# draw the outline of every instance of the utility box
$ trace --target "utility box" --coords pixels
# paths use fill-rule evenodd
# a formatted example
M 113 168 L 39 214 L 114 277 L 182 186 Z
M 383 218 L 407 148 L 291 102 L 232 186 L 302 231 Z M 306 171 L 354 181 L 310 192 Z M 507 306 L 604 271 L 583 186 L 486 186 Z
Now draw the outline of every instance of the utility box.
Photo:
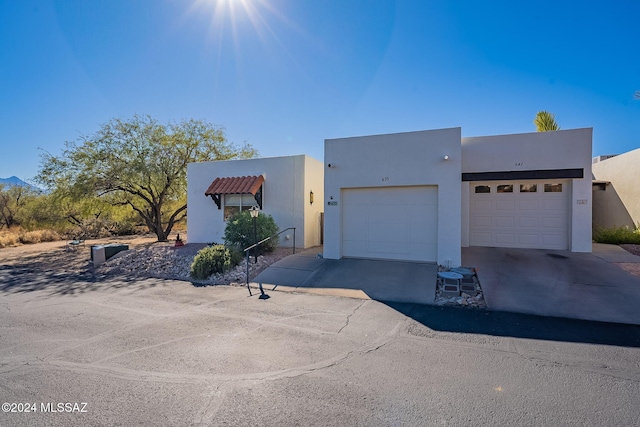
M 106 245 L 96 245 L 91 247 L 91 259 L 94 266 L 98 266 L 118 253 L 129 249 L 128 245 L 118 244 L 110 244 Z
M 107 244 L 109 245 L 104 245 L 105 253 L 105 259 L 107 260 L 114 256 L 116 254 L 122 251 L 128 250 L 129 249 L 128 245 L 120 244 Z
M 106 261 L 105 250 L 104 246 L 98 245 L 96 245 L 91 247 L 91 259 L 92 261 L 94 266 L 98 266 Z

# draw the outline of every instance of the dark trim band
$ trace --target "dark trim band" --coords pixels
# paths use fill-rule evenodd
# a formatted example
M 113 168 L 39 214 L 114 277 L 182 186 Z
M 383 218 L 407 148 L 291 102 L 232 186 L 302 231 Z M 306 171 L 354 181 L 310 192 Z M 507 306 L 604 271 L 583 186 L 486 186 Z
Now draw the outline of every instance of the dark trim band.
M 584 168 L 577 168 L 574 169 L 533 170 L 513 171 L 480 172 L 476 173 L 462 173 L 462 181 L 499 181 L 520 180 L 545 179 L 577 179 L 584 178 Z

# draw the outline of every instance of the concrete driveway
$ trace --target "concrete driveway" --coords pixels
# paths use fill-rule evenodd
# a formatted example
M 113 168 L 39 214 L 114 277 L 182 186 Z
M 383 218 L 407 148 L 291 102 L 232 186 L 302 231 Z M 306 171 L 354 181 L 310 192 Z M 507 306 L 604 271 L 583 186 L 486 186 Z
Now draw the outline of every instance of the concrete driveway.
M 262 283 L 265 290 L 296 291 L 317 294 L 332 295 L 392 302 L 407 302 L 421 304 L 434 304 L 437 270 L 436 264 L 377 260 L 351 259 L 330 260 L 317 257 L 322 253 L 322 248 L 313 248 L 285 258 L 271 266 L 254 278 L 254 283 Z
M 609 322 L 640 324 L 640 278 L 622 269 L 617 263 L 640 263 L 640 257 L 630 254 L 618 246 L 594 244 L 592 253 L 573 253 L 565 251 L 476 247 L 462 248 L 463 265 L 476 267 L 488 308 L 494 310 Z
M 479 278 L 487 305 L 490 310 L 619 323 L 640 324 L 640 278 L 622 269 L 618 263 L 640 263 L 640 258 L 615 245 L 593 244 L 593 254 L 546 250 L 473 247 L 462 249 L 463 265 L 477 268 Z M 288 257 L 272 265 L 254 279 L 255 285 L 262 283 L 265 290 L 294 291 L 326 295 L 333 295 L 390 302 L 410 302 L 420 304 L 434 304 L 437 269 L 435 264 L 355 259 L 330 260 L 318 258 L 322 248 L 314 248 Z

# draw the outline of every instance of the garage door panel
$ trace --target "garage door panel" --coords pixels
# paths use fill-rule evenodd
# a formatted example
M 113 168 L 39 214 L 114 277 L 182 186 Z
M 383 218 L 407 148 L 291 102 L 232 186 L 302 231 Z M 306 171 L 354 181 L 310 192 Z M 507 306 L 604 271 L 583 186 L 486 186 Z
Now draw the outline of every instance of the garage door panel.
M 557 234 L 543 234 L 541 237 L 543 245 L 550 247 L 559 247 L 564 244 L 564 239 L 562 239 L 560 235 L 559 237 Z
M 367 235 L 372 236 L 367 240 L 373 241 L 373 240 L 390 243 L 398 241 L 406 241 L 408 237 L 408 224 L 402 222 L 392 221 L 377 221 L 373 220 L 369 223 L 370 229 Z
M 474 201 L 473 205 L 472 206 L 474 211 L 479 212 L 484 211 L 491 212 L 492 208 L 492 202 L 489 200 L 483 200 L 481 201 Z
M 401 222 L 407 220 L 409 213 L 406 205 L 390 205 L 385 202 L 370 207 L 375 208 L 367 213 L 371 221 L 396 221 Z
M 377 241 L 367 241 L 368 248 L 368 252 L 374 254 L 381 254 L 390 253 L 398 255 L 409 255 L 409 245 L 405 240 L 404 242 L 398 241 L 386 241 L 381 240 Z
M 346 189 L 342 191 L 342 208 L 343 216 L 342 247 L 343 257 L 353 257 L 425 261 L 435 261 L 437 257 L 437 186 L 425 186 L 423 187 L 397 187 Z
M 536 234 L 519 234 L 518 239 L 518 243 L 524 247 L 535 247 L 539 242 L 539 236 Z
M 492 217 L 490 216 L 477 216 L 473 218 L 472 217 L 473 225 L 474 225 L 478 227 L 491 227 L 492 223 Z
M 566 200 L 553 198 L 554 199 L 547 199 L 543 200 L 543 209 L 546 211 L 553 211 L 562 212 L 566 211 Z
M 554 217 L 544 217 L 542 220 L 544 229 L 561 229 L 565 228 L 565 226 L 566 218 Z
M 531 184 L 536 184 L 538 190 L 544 189 L 547 182 L 520 182 L 505 182 L 471 183 L 473 189 L 477 186 L 488 186 L 492 190 L 488 193 L 470 193 L 469 231 L 470 245 L 475 246 L 515 247 L 552 249 L 568 249 L 569 244 L 570 192 L 570 181 L 562 181 L 563 192 L 519 192 L 519 188 L 532 188 Z M 506 184 L 513 185 L 514 193 L 497 193 L 497 186 Z
M 343 240 L 342 244 L 343 248 L 343 252 L 346 254 L 355 253 L 360 250 L 363 246 L 364 245 L 368 245 L 368 242 L 359 240 Z
M 516 240 L 515 238 L 515 234 L 513 233 L 495 233 L 495 237 L 496 243 L 503 244 L 510 244 L 510 245 L 514 244 Z
M 495 203 L 495 210 L 500 211 L 514 211 L 516 207 L 515 201 L 511 200 L 497 200 Z
M 359 216 L 356 212 L 348 213 L 348 212 L 343 215 L 343 221 L 345 224 L 349 224 L 349 228 L 345 230 L 344 234 L 344 238 L 348 240 L 355 240 L 357 236 L 362 236 L 367 234 L 369 230 L 369 219 L 365 217 L 364 219 L 361 212 Z
M 520 216 L 518 225 L 522 228 L 538 228 L 539 226 L 539 219 L 536 217 L 521 217 Z
M 523 200 L 519 201 L 518 206 L 520 211 L 535 211 L 539 209 L 539 201 L 537 200 Z
M 492 242 L 492 234 L 488 232 L 473 232 L 471 235 L 471 241 L 476 243 L 475 244 L 475 245 L 480 246 L 491 246 Z
M 498 216 L 500 217 L 496 217 L 495 226 L 497 228 L 513 228 L 515 224 L 515 219 L 516 218 L 512 217 Z

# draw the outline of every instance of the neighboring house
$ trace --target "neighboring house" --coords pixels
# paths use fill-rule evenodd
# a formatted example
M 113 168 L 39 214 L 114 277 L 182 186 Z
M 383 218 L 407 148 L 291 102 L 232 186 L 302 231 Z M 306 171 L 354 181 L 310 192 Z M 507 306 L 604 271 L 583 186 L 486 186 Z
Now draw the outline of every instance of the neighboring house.
M 264 212 L 272 215 L 281 229 L 296 226 L 305 248 L 321 244 L 321 217 L 324 210 L 324 257 L 331 259 L 346 257 L 432 262 L 445 266 L 459 266 L 461 262 L 461 247 L 476 246 L 568 250 L 575 252 L 591 252 L 592 208 L 592 173 L 591 168 L 592 128 L 468 138 L 461 138 L 461 128 L 444 129 L 325 140 L 325 164 L 305 156 L 298 156 L 190 164 L 188 168 L 188 237 L 190 242 L 221 242 L 226 223 L 224 216 L 260 203 Z M 309 198 L 311 190 L 316 203 L 311 204 Z
M 432 262 L 447 266 L 461 265 L 461 246 L 481 246 L 570 250 L 576 252 L 591 252 L 591 165 L 592 129 L 582 129 L 470 138 L 461 138 L 460 128 L 325 140 L 325 258 L 357 257 Z
M 640 148 L 626 153 L 615 156 L 602 156 L 595 158 L 592 167 L 593 179 L 593 225 L 597 228 L 607 228 L 625 226 L 632 228 L 640 225 Z
M 488 246 L 569 250 L 573 252 L 592 252 L 591 158 L 592 148 L 592 128 L 466 138 L 462 138 L 463 224 L 463 235 L 462 246 Z
M 305 248 L 321 245 L 321 214 L 323 210 L 323 165 L 320 161 L 304 155 L 294 156 L 194 163 L 188 164 L 187 175 L 188 186 L 187 197 L 188 209 L 187 228 L 188 242 L 193 243 L 222 243 L 228 218 L 235 213 L 257 206 L 265 213 L 273 217 L 280 230 L 296 226 L 296 246 Z M 280 235 L 280 246 L 292 246 L 293 231 Z

